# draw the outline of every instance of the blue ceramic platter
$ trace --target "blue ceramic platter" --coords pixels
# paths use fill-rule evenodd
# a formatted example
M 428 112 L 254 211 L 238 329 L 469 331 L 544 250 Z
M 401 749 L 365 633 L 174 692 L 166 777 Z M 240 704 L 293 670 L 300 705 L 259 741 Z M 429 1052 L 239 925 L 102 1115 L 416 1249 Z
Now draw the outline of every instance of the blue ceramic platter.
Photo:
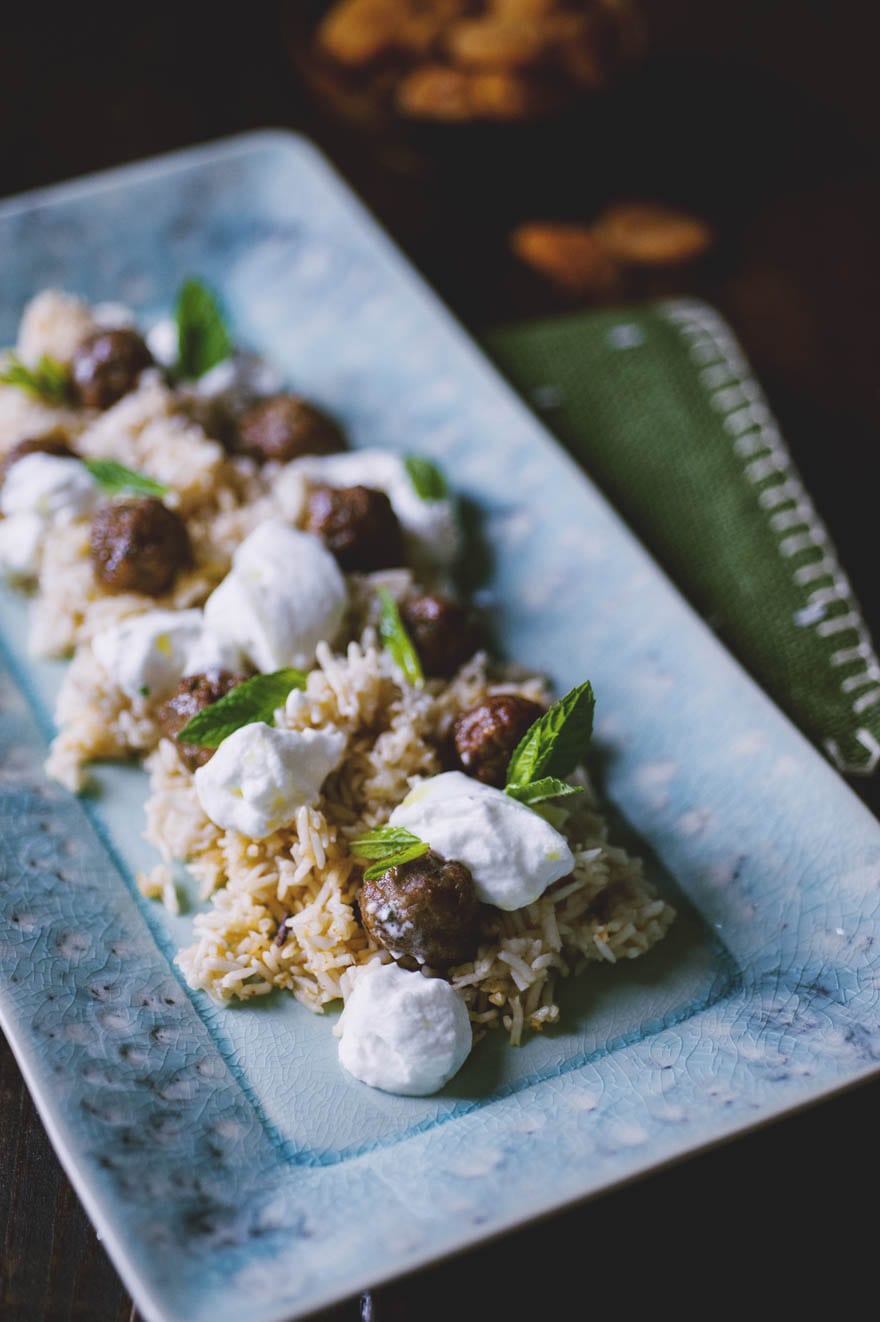
M 11 342 L 24 301 L 47 284 L 134 305 L 146 320 L 166 311 L 181 278 L 196 273 L 222 290 L 239 339 L 266 353 L 298 387 L 340 416 L 357 442 L 421 451 L 441 461 L 460 493 L 481 507 L 492 556 L 488 584 L 499 636 L 510 655 L 548 671 L 561 690 L 589 675 L 598 694 L 597 760 L 604 790 L 681 913 L 670 938 L 642 961 L 593 972 L 565 987 L 563 1027 L 516 1050 L 490 1039 L 440 1097 L 394 1098 L 357 1084 L 338 1067 L 330 1017 L 316 1018 L 289 998 L 222 1011 L 186 989 L 171 959 L 191 920 L 170 918 L 137 896 L 132 874 L 155 860 L 141 838 L 145 777 L 133 768 L 104 768 L 100 794 L 79 802 L 45 780 L 41 768 L 61 666 L 32 662 L 24 652 L 25 607 L 8 593 L 0 598 L 6 669 L 0 690 L 0 1013 L 54 1144 L 138 1305 L 150 1322 L 273 1322 L 301 1314 L 764 1121 L 874 1073 L 880 1056 L 880 828 L 849 790 L 721 648 L 586 479 L 499 378 L 310 144 L 289 135 L 264 132 L 16 199 L 0 207 L 0 343 Z

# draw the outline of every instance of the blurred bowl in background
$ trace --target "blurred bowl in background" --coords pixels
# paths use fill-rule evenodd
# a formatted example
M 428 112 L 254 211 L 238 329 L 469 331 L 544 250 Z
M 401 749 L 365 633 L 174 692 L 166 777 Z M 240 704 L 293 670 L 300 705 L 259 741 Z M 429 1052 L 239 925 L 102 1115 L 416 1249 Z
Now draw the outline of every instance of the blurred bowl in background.
M 525 126 L 541 124 L 553 131 L 574 111 L 606 91 L 640 62 L 645 50 L 645 28 L 633 0 L 437 0 L 308 0 L 283 6 L 282 21 L 287 51 L 298 75 L 323 110 L 366 137 L 387 162 L 405 170 L 419 170 L 422 156 L 461 150 L 463 136 L 470 142 L 476 130 L 483 142 L 513 137 Z

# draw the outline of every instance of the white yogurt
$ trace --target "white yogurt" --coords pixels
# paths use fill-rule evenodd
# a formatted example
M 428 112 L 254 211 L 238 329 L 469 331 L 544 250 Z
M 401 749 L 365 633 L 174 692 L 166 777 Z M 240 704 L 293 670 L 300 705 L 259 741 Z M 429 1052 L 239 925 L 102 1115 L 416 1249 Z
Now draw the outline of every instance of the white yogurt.
M 282 382 L 276 370 L 256 354 L 245 352 L 234 352 L 199 378 L 193 388 L 198 395 L 208 399 L 221 399 L 231 404 L 244 405 L 256 399 L 274 394 L 281 390 Z
M 470 1052 L 473 1039 L 468 1012 L 462 999 L 443 978 L 425 978 L 421 973 L 405 971 L 396 964 L 370 963 L 356 974 L 337 1031 L 340 1035 L 339 1061 L 356 1079 L 389 1093 L 417 1096 L 437 1092 L 458 1072 Z
M 238 671 L 246 671 L 248 667 L 239 647 L 227 638 L 218 637 L 209 629 L 204 626 L 187 652 L 183 672 L 186 676 L 204 674 L 215 670 Z
M 92 642 L 93 654 L 112 681 L 131 698 L 143 697 L 155 702 L 169 695 L 185 672 L 187 659 L 202 633 L 202 615 L 198 609 L 180 611 L 156 610 L 125 618 L 96 634 Z
M 276 489 L 276 496 L 289 517 L 297 518 L 303 499 L 303 479 L 340 487 L 360 485 L 386 492 L 402 527 L 414 561 L 448 568 L 456 558 L 460 544 L 460 533 L 453 500 L 424 500 L 417 493 L 401 456 L 393 452 L 380 449 L 361 449 L 325 456 L 305 456 L 290 463 L 281 474 Z
M 254 722 L 240 728 L 223 741 L 211 759 L 195 772 L 194 781 L 200 804 L 209 818 L 222 829 L 234 830 L 251 839 L 260 840 L 292 821 L 299 807 L 316 801 L 324 780 L 339 763 L 345 748 L 345 734 L 334 729 L 291 731 L 278 729 L 261 722 Z
M 171 367 L 177 362 L 179 346 L 178 332 L 176 320 L 172 318 L 164 318 L 153 325 L 145 337 L 147 345 L 155 361 L 165 367 Z
M 332 642 L 341 627 L 347 604 L 347 586 L 335 560 L 318 537 L 301 532 L 273 519 L 260 525 L 235 551 L 232 570 L 205 603 L 205 625 L 216 638 L 237 647 L 256 668 L 266 673 L 287 666 L 308 667 L 313 662 L 318 642 Z
M 46 528 L 45 521 L 37 514 L 22 512 L 0 520 L 0 572 L 14 579 L 26 579 L 35 578 L 39 572 L 42 545 Z
M 245 404 L 253 400 L 279 392 L 282 388 L 283 382 L 276 370 L 258 355 L 251 352 L 235 350 L 227 357 L 203 374 L 196 382 L 184 383 L 183 388 L 205 399 L 225 399 L 231 404 Z M 166 317 L 154 324 L 147 334 L 146 341 L 155 360 L 166 368 L 175 367 L 179 353 L 179 339 L 176 319 Z
M 471 872 L 479 900 L 503 910 L 517 910 L 535 901 L 549 885 L 571 871 L 575 861 L 566 839 L 539 814 L 495 788 L 455 771 L 443 773 L 416 786 L 391 815 L 390 824 L 408 829 L 446 858 L 462 862 Z
M 37 452 L 22 457 L 11 466 L 5 479 L 0 497 L 0 510 L 7 516 L 22 513 L 36 514 L 48 522 L 68 522 L 91 513 L 99 498 L 98 486 L 84 464 L 77 459 Z

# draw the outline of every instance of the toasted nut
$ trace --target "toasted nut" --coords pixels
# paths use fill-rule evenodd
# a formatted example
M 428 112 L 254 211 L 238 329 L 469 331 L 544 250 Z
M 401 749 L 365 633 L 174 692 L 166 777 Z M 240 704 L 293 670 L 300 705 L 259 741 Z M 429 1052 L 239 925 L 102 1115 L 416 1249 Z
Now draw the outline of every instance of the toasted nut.
M 713 234 L 709 226 L 701 219 L 662 205 L 653 203 L 620 203 L 611 207 L 602 214 L 592 227 L 595 238 L 612 257 L 623 264 L 654 266 L 676 265 L 694 260 L 704 254 L 713 243 Z
M 503 19 L 517 20 L 540 18 L 552 14 L 560 8 L 559 0 L 489 0 L 489 10 Z
M 510 246 L 516 256 L 564 290 L 577 295 L 606 294 L 615 289 L 619 274 L 614 262 L 587 226 L 567 223 L 531 222 L 517 227 L 510 235 Z
M 602 31 L 602 25 L 588 15 L 567 12 L 554 15 L 546 20 L 547 31 L 552 37 L 554 55 L 565 74 L 579 87 L 590 90 L 600 90 L 608 81 L 610 59 L 607 49 L 607 33 Z
M 558 99 L 551 88 L 540 84 L 520 73 L 499 71 L 474 72 L 471 76 L 471 103 L 475 117 L 497 120 L 519 120 L 538 116 L 558 108 Z
M 513 21 L 490 17 L 463 21 L 454 25 L 447 35 L 447 46 L 453 61 L 466 67 L 501 70 L 505 71 L 533 67 L 543 59 L 550 43 L 549 35 L 540 22 L 527 20 Z
M 317 42 L 324 51 L 338 62 L 352 68 L 365 67 L 395 49 L 403 11 L 396 0 L 341 0 L 326 15 L 317 30 Z
M 410 72 L 401 81 L 397 90 L 397 106 L 405 115 L 449 121 L 460 121 L 472 118 L 471 80 L 465 72 L 437 64 L 427 64 Z
M 448 25 L 464 15 L 468 7 L 467 0 L 426 0 L 400 0 L 401 15 L 397 39 L 398 48 L 410 55 L 425 56 L 439 43 Z
M 409 13 L 402 16 L 396 36 L 396 46 L 407 55 L 418 59 L 429 57 L 434 49 L 440 44 L 446 21 L 430 11 L 422 13 Z

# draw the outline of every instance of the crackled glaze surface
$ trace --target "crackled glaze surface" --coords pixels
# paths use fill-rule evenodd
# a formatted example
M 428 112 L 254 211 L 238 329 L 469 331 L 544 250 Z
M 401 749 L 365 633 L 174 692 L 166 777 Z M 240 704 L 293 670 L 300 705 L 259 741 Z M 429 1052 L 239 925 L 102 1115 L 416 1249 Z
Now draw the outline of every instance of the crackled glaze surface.
M 681 891 L 682 917 L 668 943 L 625 969 L 602 970 L 566 988 L 564 1028 L 513 1052 L 492 1041 L 439 1098 L 392 1098 L 363 1088 L 338 1070 L 330 1024 L 289 1001 L 222 1012 L 185 990 L 171 960 L 189 920 L 169 920 L 134 894 L 131 872 L 152 859 L 140 836 L 144 778 L 131 768 L 104 771 L 100 797 L 81 804 L 45 782 L 40 769 L 59 668 L 26 659 L 22 604 L 0 595 L 0 621 L 10 674 L 0 688 L 0 1013 L 54 1140 L 147 1318 L 278 1320 L 305 1311 L 875 1072 L 880 1052 L 878 993 L 880 829 L 841 782 L 721 650 L 586 481 L 495 376 L 307 144 L 283 135 L 253 135 L 0 207 L 0 342 L 11 340 L 22 303 L 49 283 L 134 304 L 146 317 L 163 311 L 181 277 L 196 272 L 221 287 L 239 332 L 348 425 L 357 442 L 420 450 L 440 459 L 463 494 L 483 507 L 491 559 L 487 587 L 499 636 L 510 654 L 548 670 L 561 688 L 590 675 L 599 695 L 597 742 L 606 792 Z

